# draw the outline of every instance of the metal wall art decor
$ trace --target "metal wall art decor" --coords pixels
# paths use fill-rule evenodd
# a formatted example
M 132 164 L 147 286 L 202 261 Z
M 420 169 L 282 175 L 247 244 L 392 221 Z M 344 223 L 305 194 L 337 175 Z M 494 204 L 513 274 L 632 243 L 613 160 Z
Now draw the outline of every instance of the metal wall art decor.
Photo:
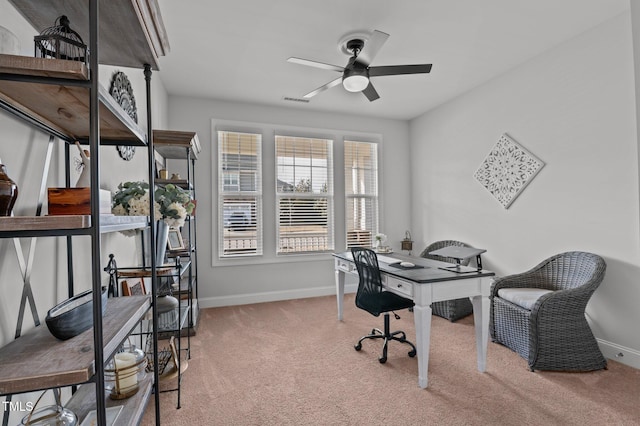
M 88 67 L 88 52 L 87 47 L 78 33 L 70 28 L 70 22 L 66 15 L 62 15 L 56 19 L 55 25 L 44 29 L 39 35 L 34 37 L 35 47 L 35 57 L 61 59 L 84 62 Z
M 137 109 L 132 87 L 128 78 L 123 72 L 115 72 L 112 78 L 110 89 L 110 94 L 130 117 L 138 124 Z M 135 147 L 129 146 L 118 145 L 117 149 L 120 155 L 126 162 L 132 159 L 135 153 Z
M 542 168 L 544 163 L 516 142 L 505 133 L 499 139 L 474 174 L 474 178 L 493 195 L 506 210 Z

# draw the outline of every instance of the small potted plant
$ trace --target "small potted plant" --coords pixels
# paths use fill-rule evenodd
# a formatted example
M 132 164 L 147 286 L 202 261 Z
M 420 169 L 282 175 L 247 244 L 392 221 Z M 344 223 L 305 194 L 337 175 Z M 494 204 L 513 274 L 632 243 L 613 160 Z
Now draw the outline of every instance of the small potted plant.
M 173 184 L 168 184 L 156 189 L 154 193 L 154 217 L 156 221 L 156 254 L 158 261 L 164 262 L 168 235 L 170 227 L 178 228 L 184 225 L 187 215 L 192 213 L 195 205 L 189 192 Z M 125 182 L 118 185 L 118 189 L 113 198 L 112 214 L 116 215 L 135 216 L 148 216 L 150 212 L 149 184 L 141 181 Z M 135 235 L 135 230 L 133 233 L 126 231 L 125 235 Z
M 167 184 L 166 186 L 157 188 L 154 193 L 154 216 L 156 220 L 163 220 L 169 227 L 179 227 L 183 226 L 187 215 L 192 213 L 195 204 L 192 199 L 189 192 L 173 184 Z M 140 181 L 134 182 L 125 182 L 118 185 L 118 189 L 113 198 L 113 202 L 112 213 L 115 215 L 134 216 L 147 216 L 150 214 L 149 187 L 148 183 Z
M 381 252 L 387 252 L 389 251 L 388 247 L 383 244 L 387 241 L 387 237 L 385 234 L 381 233 L 377 233 L 375 236 L 374 245 L 375 250 Z

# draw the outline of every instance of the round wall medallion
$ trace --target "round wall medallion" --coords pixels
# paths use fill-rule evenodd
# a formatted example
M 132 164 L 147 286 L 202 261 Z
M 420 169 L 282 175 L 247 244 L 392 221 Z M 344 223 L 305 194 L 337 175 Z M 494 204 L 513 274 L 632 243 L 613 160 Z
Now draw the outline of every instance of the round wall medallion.
M 110 88 L 110 94 L 122 108 L 136 123 L 138 122 L 136 105 L 132 87 L 128 78 L 123 72 L 116 72 L 113 76 Z M 119 145 L 117 147 L 120 157 L 127 161 L 131 160 L 135 153 L 135 146 L 129 146 Z
M 117 148 L 120 157 L 126 161 L 128 161 L 132 159 L 135 153 L 135 147 L 133 146 L 118 145 Z

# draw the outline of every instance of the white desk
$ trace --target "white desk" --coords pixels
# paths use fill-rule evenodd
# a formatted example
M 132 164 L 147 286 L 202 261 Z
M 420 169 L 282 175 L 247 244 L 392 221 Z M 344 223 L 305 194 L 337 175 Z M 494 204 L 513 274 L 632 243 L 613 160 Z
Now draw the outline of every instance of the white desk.
M 486 356 L 489 332 L 489 295 L 494 273 L 484 270 L 477 272 L 460 274 L 438 268 L 451 264 L 428 259 L 410 257 L 394 254 L 379 254 L 378 258 L 383 284 L 387 290 L 395 292 L 405 297 L 412 298 L 415 304 L 413 312 L 415 321 L 418 370 L 418 383 L 421 388 L 426 388 L 428 384 L 428 367 L 432 310 L 430 304 L 434 302 L 469 297 L 473 306 L 476 339 L 478 371 L 484 372 L 486 367 Z M 350 252 L 335 253 L 335 277 L 339 320 L 343 320 L 343 307 L 345 274 L 358 274 Z M 424 267 L 419 269 L 400 269 L 388 265 L 400 260 L 405 260 Z

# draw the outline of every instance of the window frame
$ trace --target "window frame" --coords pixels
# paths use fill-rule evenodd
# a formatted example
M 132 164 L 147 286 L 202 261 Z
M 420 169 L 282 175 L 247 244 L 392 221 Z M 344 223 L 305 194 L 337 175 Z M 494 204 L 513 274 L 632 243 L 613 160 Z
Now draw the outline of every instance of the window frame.
M 319 261 L 333 261 L 332 252 L 293 253 L 285 255 L 276 255 L 276 231 L 274 226 L 276 219 L 276 196 L 274 186 L 276 180 L 275 159 L 275 135 L 304 137 L 333 140 L 333 197 L 334 251 L 346 251 L 346 230 L 344 180 L 344 140 L 378 143 L 378 180 L 382 183 L 384 160 L 381 149 L 383 141 L 382 134 L 355 130 L 296 126 L 265 122 L 230 120 L 212 118 L 210 122 L 212 139 L 212 147 L 210 154 L 212 169 L 210 178 L 212 203 L 211 228 L 211 267 L 227 267 Z M 262 134 L 262 213 L 260 219 L 263 232 L 263 252 L 261 256 L 230 257 L 220 257 L 218 251 L 218 222 L 219 222 L 217 205 L 219 185 L 218 178 L 218 159 L 217 134 L 220 130 L 237 132 Z M 383 189 L 380 184 L 378 194 L 379 206 L 378 223 L 384 223 L 384 212 L 382 208 L 384 201 Z
M 375 235 L 380 232 L 380 218 L 381 214 L 380 209 L 380 166 L 379 143 L 365 140 L 356 140 L 359 138 L 350 138 L 343 141 L 343 156 L 345 164 L 344 171 L 345 197 L 345 245 L 348 251 L 349 247 L 363 246 L 368 247 L 373 245 Z M 370 183 L 375 189 L 375 193 L 366 192 L 362 193 L 350 193 L 347 188 L 348 179 L 347 178 L 347 170 L 353 174 L 354 170 L 367 170 L 366 166 L 361 169 L 351 167 L 347 168 L 347 143 L 359 144 L 366 144 L 375 149 L 371 152 L 374 158 L 371 160 L 373 173 L 375 181 Z M 350 200 L 361 200 L 365 202 L 370 201 L 374 203 L 370 230 L 349 230 L 349 216 Z M 350 245 L 349 238 L 349 232 L 355 232 L 359 231 L 369 231 L 368 238 L 363 241 L 361 237 L 356 236 L 356 240 L 366 243 Z
M 275 190 L 276 196 L 275 211 L 275 223 L 276 233 L 275 246 L 276 256 L 312 255 L 326 253 L 331 253 L 335 251 L 335 214 L 334 191 L 335 170 L 334 165 L 334 149 L 335 141 L 327 137 L 313 137 L 306 134 L 293 134 L 288 132 L 284 134 L 275 133 L 274 138 L 275 162 Z M 279 191 L 280 174 L 279 169 L 278 138 L 298 139 L 300 143 L 305 140 L 326 142 L 325 149 L 327 153 L 325 168 L 327 172 L 325 186 L 326 184 L 327 192 L 311 192 Z M 327 240 L 325 249 L 316 250 L 282 251 L 281 240 L 285 238 L 282 234 L 282 226 L 280 221 L 282 201 L 287 199 L 298 200 L 325 200 L 327 212 Z M 313 174 L 313 160 L 313 155 L 308 156 L 309 164 L 304 166 L 300 166 L 301 169 L 308 168 L 312 180 Z M 295 177 L 296 164 L 294 159 L 292 164 L 281 167 L 293 167 Z M 301 156 L 293 158 L 302 160 L 307 158 Z M 310 153 L 314 150 L 310 149 Z
M 262 256 L 264 251 L 264 234 L 262 217 L 264 209 L 263 200 L 264 185 L 262 181 L 262 175 L 263 161 L 262 157 L 263 143 L 263 137 L 262 132 L 229 130 L 220 128 L 216 130 L 215 135 L 217 146 L 217 168 L 218 181 L 216 198 L 218 206 L 217 213 L 217 225 L 218 257 L 222 259 L 251 258 Z M 223 171 L 223 154 L 220 133 L 257 136 L 256 156 L 256 160 L 254 191 L 242 190 L 242 173 L 240 169 L 231 173 L 236 177 L 237 185 L 237 190 L 233 191 L 224 189 L 227 184 L 226 178 L 230 173 Z M 238 201 L 247 200 L 246 204 L 250 205 L 249 209 L 252 210 L 251 203 L 255 202 L 255 211 L 249 213 L 250 217 L 254 216 L 256 230 L 255 241 L 255 251 L 232 253 L 225 254 L 225 231 L 228 227 L 225 223 L 225 198 Z

